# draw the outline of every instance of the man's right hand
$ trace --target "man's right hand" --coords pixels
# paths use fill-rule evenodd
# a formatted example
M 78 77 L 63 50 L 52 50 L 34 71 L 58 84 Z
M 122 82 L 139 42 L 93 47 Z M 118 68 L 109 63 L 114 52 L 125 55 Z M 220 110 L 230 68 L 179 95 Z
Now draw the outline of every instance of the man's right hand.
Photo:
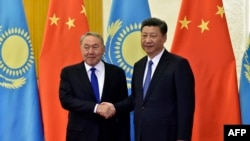
M 114 105 L 111 103 L 107 102 L 104 102 L 100 103 L 97 107 L 97 114 L 101 115 L 102 116 L 107 119 L 115 115 L 116 111 Z

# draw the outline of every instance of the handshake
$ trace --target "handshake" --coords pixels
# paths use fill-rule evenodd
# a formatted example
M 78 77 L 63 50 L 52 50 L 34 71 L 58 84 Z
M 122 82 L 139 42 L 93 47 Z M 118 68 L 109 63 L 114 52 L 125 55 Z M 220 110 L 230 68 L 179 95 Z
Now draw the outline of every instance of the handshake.
M 106 119 L 107 119 L 115 115 L 116 111 L 114 105 L 111 103 L 107 102 L 104 102 L 100 103 L 97 107 L 97 112 L 96 110 L 97 114 L 98 114 L 102 116 Z

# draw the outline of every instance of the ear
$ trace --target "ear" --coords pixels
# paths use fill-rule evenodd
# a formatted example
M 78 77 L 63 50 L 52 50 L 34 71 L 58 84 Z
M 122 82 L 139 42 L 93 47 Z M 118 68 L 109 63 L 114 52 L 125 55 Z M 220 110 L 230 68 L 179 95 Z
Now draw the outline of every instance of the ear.
M 167 40 L 167 34 L 165 34 L 164 33 L 163 38 L 164 44 Z

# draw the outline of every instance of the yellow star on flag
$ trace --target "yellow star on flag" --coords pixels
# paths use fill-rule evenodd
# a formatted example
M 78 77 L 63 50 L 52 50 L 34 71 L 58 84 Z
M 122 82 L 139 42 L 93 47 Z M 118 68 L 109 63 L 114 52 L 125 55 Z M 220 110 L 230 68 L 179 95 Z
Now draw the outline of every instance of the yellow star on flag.
M 192 21 L 187 20 L 187 19 L 185 15 L 184 19 L 179 21 L 181 24 L 181 29 L 185 28 L 188 29 L 188 24 Z
M 52 15 L 54 16 L 49 18 L 51 21 L 50 25 L 54 25 L 53 24 L 57 25 L 57 23 L 60 18 L 56 17 L 55 13 Z
M 208 25 L 209 21 L 205 22 L 202 18 L 202 23 L 197 27 L 201 28 L 201 32 L 202 34 L 205 30 L 209 30 Z
M 82 7 L 82 9 L 80 13 L 84 13 L 86 17 L 87 13 L 86 15 L 86 9 L 84 5 L 80 6 Z
M 72 28 L 70 27 L 75 27 L 74 23 L 75 19 L 71 19 L 69 16 L 68 20 L 69 21 L 65 23 L 68 25 L 68 29 Z
M 224 13 L 225 15 L 224 8 L 223 6 L 219 7 L 221 6 L 217 6 L 218 11 L 217 11 L 216 15 L 220 14 L 218 15 L 222 16 L 220 17 L 223 18 Z

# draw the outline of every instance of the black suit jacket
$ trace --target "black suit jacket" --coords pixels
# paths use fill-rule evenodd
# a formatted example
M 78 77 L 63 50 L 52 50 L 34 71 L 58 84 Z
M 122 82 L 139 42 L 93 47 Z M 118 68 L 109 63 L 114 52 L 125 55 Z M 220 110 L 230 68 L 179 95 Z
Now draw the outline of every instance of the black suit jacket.
M 134 118 L 135 134 L 136 141 L 176 141 L 177 139 L 181 139 L 190 140 L 192 132 L 193 117 L 195 100 L 194 95 L 194 77 L 190 66 L 187 60 L 179 56 L 172 54 L 165 50 L 160 60 L 152 77 L 146 96 L 143 101 L 143 79 L 145 67 L 147 62 L 147 58 L 146 56 L 140 60 L 134 65 L 134 69 L 132 81 L 132 97 L 134 98 L 135 102 Z
M 85 67 L 84 62 L 66 67 L 62 69 L 61 74 L 59 93 L 60 101 L 63 108 L 69 111 L 68 119 L 67 134 L 67 141 L 130 141 L 130 128 L 129 113 L 124 111 L 121 104 L 116 104 L 120 101 L 124 99 L 128 96 L 126 80 L 125 74 L 123 70 L 118 67 L 104 62 L 105 68 L 105 77 L 103 91 L 101 101 L 110 102 L 114 104 L 116 109 L 116 113 L 115 116 L 109 119 L 105 119 L 97 114 L 93 113 L 96 102 L 94 94 Z

